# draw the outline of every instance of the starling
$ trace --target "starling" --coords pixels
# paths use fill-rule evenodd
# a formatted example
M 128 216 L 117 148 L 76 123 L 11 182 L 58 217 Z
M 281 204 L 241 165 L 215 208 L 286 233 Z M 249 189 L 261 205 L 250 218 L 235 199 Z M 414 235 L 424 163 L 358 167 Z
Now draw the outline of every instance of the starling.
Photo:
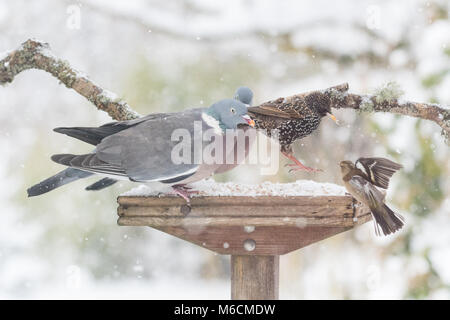
M 289 165 L 291 170 L 322 171 L 305 166 L 293 155 L 292 145 L 295 141 L 303 138 L 309 135 L 317 129 L 323 117 L 328 114 L 336 122 L 336 118 L 331 114 L 331 99 L 325 94 L 319 91 L 315 91 L 304 95 L 299 95 L 288 98 L 280 98 L 276 100 L 265 103 L 259 106 L 248 108 L 248 113 L 255 121 L 255 128 L 259 129 L 263 129 L 268 137 L 272 137 L 272 130 L 277 130 L 282 154 L 295 163 Z
M 344 161 L 340 162 L 341 173 L 344 184 L 348 192 L 354 196 L 357 200 L 369 207 L 374 218 L 376 235 L 380 235 L 380 228 L 384 235 L 393 233 L 402 228 L 404 224 L 404 220 L 402 216 L 392 211 L 384 202 L 385 194 L 376 187 L 387 189 L 389 185 L 389 178 L 403 166 L 390 160 L 383 158 L 359 158 L 354 164 L 350 161 Z

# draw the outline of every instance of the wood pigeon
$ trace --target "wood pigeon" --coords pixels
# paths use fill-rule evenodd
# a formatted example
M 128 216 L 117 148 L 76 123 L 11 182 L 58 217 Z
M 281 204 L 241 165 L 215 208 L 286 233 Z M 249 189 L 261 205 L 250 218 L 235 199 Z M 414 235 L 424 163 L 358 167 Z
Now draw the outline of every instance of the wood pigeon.
M 62 185 L 93 174 L 99 174 L 108 177 L 96 183 L 100 188 L 110 185 L 117 180 L 124 179 L 145 183 L 154 182 L 171 186 L 175 192 L 187 200 L 190 192 L 185 185 L 192 182 L 211 176 L 224 163 L 196 163 L 194 157 L 199 151 L 202 155 L 203 149 L 212 141 L 204 141 L 197 131 L 213 130 L 214 139 L 224 138 L 226 130 L 234 130 L 240 127 L 254 126 L 254 122 L 247 114 L 247 106 L 236 99 L 224 99 L 206 108 L 192 109 L 175 113 L 157 113 L 133 120 L 108 123 L 100 127 L 55 128 L 54 131 L 68 135 L 96 146 L 95 150 L 91 153 L 82 155 L 60 154 L 52 156 L 53 161 L 71 167 L 28 189 L 28 195 L 32 196 L 44 193 Z M 172 161 L 172 150 L 180 141 L 172 141 L 172 133 L 177 129 L 189 134 L 192 139 L 189 150 L 190 162 L 177 164 Z

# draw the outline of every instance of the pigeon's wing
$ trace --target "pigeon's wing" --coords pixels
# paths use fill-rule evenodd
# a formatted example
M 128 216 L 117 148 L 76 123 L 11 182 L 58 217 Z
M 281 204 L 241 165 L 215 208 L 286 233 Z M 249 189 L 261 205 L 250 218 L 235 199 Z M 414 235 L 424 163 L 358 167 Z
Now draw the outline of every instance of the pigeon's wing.
M 403 166 L 388 159 L 384 158 L 374 157 L 376 158 L 360 158 L 356 161 L 355 165 L 362 168 L 369 178 L 371 182 L 376 186 L 386 189 L 388 188 L 390 179 L 395 172 L 403 167 Z
M 106 177 L 86 187 L 85 190 L 90 191 L 96 191 L 101 190 L 110 186 L 116 183 L 117 181 L 117 180 Z
M 59 127 L 54 129 L 55 132 L 62 133 L 90 144 L 95 145 L 99 144 L 104 138 L 139 124 L 145 121 L 166 117 L 169 114 L 165 113 L 154 113 L 137 119 L 122 121 L 111 122 L 106 124 L 99 127 Z
M 158 181 L 174 183 L 194 174 L 199 166 L 193 155 L 202 152 L 203 145 L 201 136 L 194 135 L 194 127 L 205 129 L 205 125 L 201 118 L 201 108 L 183 112 L 170 114 L 165 117 L 149 119 L 116 134 L 107 137 L 97 146 L 96 157 L 99 161 L 93 163 L 95 167 L 89 166 L 88 170 L 112 170 L 112 174 L 124 174 L 134 181 Z M 87 162 L 82 161 L 82 165 Z

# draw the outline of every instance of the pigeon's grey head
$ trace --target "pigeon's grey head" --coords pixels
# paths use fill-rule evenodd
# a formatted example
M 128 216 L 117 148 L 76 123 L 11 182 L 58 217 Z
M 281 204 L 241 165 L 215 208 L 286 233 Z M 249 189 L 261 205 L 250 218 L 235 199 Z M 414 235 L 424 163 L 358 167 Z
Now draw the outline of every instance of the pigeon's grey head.
M 234 99 L 225 99 L 212 104 L 207 110 L 207 115 L 213 118 L 217 121 L 218 125 L 223 131 L 227 129 L 237 129 L 241 125 L 249 126 L 254 127 L 255 123 L 247 114 L 247 106 L 241 102 Z
M 251 105 L 252 104 L 253 94 L 252 90 L 250 88 L 243 86 L 241 87 L 240 87 L 236 90 L 234 95 L 234 99 L 238 100 L 243 103 L 249 105 Z

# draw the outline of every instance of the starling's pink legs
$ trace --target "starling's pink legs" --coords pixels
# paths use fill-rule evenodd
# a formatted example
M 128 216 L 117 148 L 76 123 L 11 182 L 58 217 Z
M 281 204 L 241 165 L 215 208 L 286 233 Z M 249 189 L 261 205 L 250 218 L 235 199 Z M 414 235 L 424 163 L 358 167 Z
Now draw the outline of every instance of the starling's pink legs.
M 174 193 L 180 196 L 184 199 L 185 199 L 188 205 L 190 204 L 190 197 L 192 194 L 196 194 L 200 192 L 198 191 L 193 190 L 195 191 L 189 190 L 193 188 L 191 188 L 186 186 L 186 185 L 181 184 L 179 185 L 173 185 L 172 188 Z
M 283 155 L 294 162 L 294 164 L 287 164 L 286 166 L 292 167 L 289 171 L 289 172 L 294 171 L 299 171 L 303 170 L 309 172 L 321 172 L 322 170 L 309 167 L 308 167 L 304 165 L 297 159 L 291 154 L 284 152 L 282 152 Z

